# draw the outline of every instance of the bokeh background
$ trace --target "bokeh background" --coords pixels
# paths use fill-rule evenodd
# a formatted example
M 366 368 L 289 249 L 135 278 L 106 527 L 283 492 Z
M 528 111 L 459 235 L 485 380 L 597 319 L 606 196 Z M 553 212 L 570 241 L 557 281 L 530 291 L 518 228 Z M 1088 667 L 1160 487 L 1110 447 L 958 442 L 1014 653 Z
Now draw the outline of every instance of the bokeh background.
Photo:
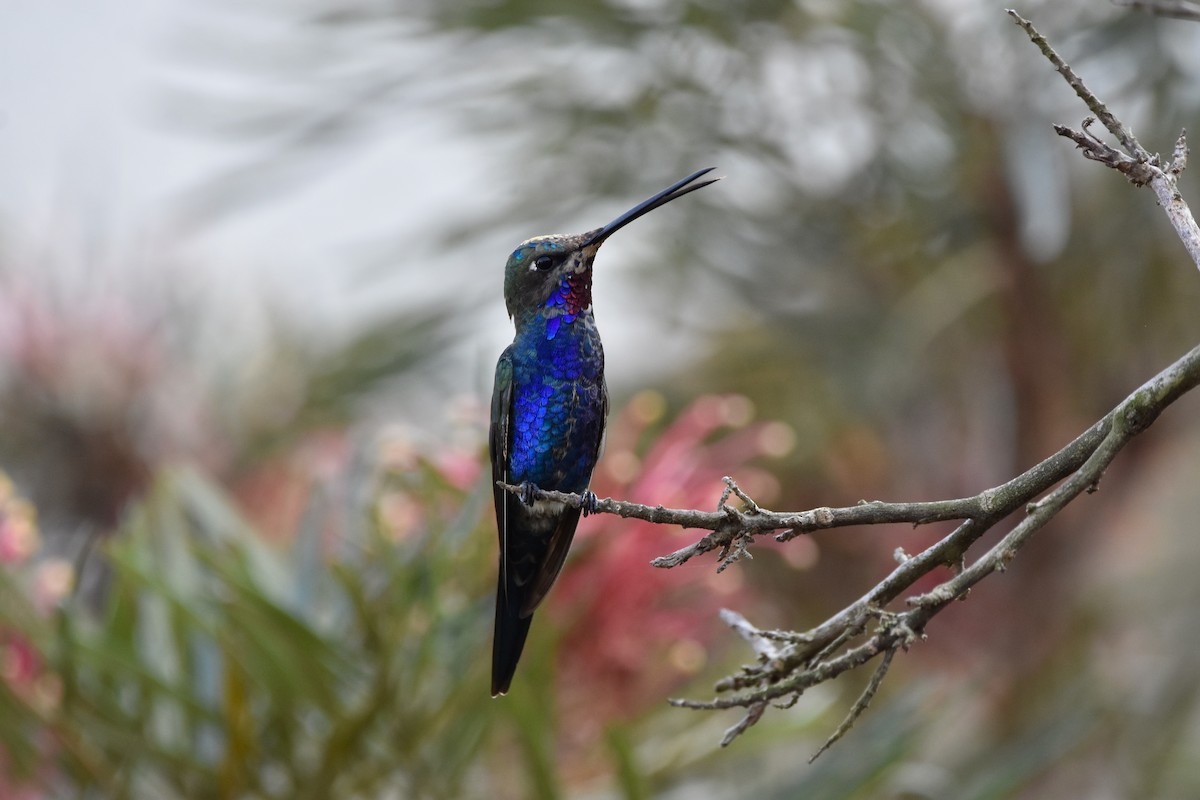
M 58 0 L 0 8 L 0 797 L 273 798 L 1194 797 L 1200 795 L 1199 399 L 1187 396 L 1120 456 L 1099 488 L 1057 518 L 1005 573 L 991 578 L 929 626 L 930 638 L 896 661 L 879 696 L 852 733 L 811 767 L 804 762 L 842 718 L 867 676 L 848 676 L 767 717 L 727 750 L 716 743 L 738 716 L 669 709 L 667 696 L 709 697 L 713 680 L 753 657 L 715 614 L 733 606 L 760 627 L 808 628 L 886 575 L 896 546 L 912 553 L 946 533 L 937 526 L 830 531 L 784 545 L 758 542 L 753 558 L 716 576 L 714 560 L 659 572 L 647 564 L 693 535 L 606 516 L 585 520 L 565 573 L 539 616 L 511 695 L 493 701 L 486 692 L 496 549 L 483 451 L 493 362 L 511 335 L 500 294 L 503 256 L 528 235 L 593 228 L 693 169 L 716 164 L 726 179 L 621 231 L 598 258 L 595 299 L 614 407 L 595 491 L 632 501 L 712 508 L 728 473 L 764 505 L 777 509 L 970 495 L 1044 459 L 1200 338 L 1200 279 L 1149 193 L 1082 159 L 1049 125 L 1079 124 L 1087 111 L 994 1 L 581 0 L 577 3 L 335 0 L 91 4 Z M 1170 152 L 1180 128 L 1200 129 L 1200 27 L 1100 2 L 1031 2 L 1019 7 L 1152 151 Z M 1194 170 L 1181 178 L 1185 198 L 1200 202 Z

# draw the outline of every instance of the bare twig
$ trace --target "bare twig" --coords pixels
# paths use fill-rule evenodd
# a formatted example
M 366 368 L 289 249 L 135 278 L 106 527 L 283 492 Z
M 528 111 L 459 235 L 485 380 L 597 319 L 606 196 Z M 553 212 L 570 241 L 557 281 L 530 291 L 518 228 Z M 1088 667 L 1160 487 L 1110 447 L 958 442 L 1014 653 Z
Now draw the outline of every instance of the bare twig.
M 1024 31 L 1104 126 L 1121 144 L 1127 155 L 1123 155 L 1086 132 L 1091 120 L 1085 120 L 1082 132 L 1062 125 L 1054 125 L 1055 132 L 1074 141 L 1087 158 L 1098 161 L 1120 172 L 1138 186 L 1150 186 L 1196 267 L 1200 270 L 1200 230 L 1188 206 L 1178 191 L 1176 178 L 1186 165 L 1186 130 L 1176 140 L 1172 162 L 1165 166 L 1157 155 L 1150 155 L 1132 133 L 1088 88 L 1029 21 L 1010 9 L 1006 11 Z
M 835 731 L 826 741 L 809 759 L 810 765 L 830 747 L 838 741 L 849 731 L 860 716 L 865 712 L 886 675 L 896 651 L 893 649 L 886 652 L 868 684 L 843 721 Z
M 1052 127 L 1059 135 L 1074 141 L 1085 157 L 1104 164 L 1122 173 L 1135 185 L 1140 187 L 1149 185 L 1158 174 L 1158 170 L 1149 161 L 1141 161 L 1118 151 L 1090 133 L 1089 126 L 1095 122 L 1094 118 L 1088 117 L 1082 122 L 1082 131 L 1077 131 L 1067 126 L 1057 124 Z
M 1037 31 L 1031 22 L 1023 18 L 1013 9 L 1007 9 L 1006 13 L 1025 31 L 1031 40 L 1040 50 L 1110 133 L 1118 139 L 1128 154 L 1140 161 L 1150 161 L 1151 157 L 1131 133 L 1087 87 L 1051 46 L 1043 35 Z
M 768 660 L 776 657 L 779 651 L 778 644 L 778 637 L 758 629 L 752 625 L 738 612 L 724 608 L 720 610 L 719 615 L 724 622 L 748 643 L 759 657 Z
M 1186 137 L 1186 130 L 1182 131 L 1175 144 L 1172 161 L 1169 166 L 1169 170 L 1172 175 L 1178 176 L 1186 169 L 1188 156 L 1188 147 Z
M 764 702 L 757 702 L 750 705 L 740 721 L 725 731 L 720 743 L 721 747 L 726 747 L 750 727 L 759 721 L 766 709 L 768 704 Z

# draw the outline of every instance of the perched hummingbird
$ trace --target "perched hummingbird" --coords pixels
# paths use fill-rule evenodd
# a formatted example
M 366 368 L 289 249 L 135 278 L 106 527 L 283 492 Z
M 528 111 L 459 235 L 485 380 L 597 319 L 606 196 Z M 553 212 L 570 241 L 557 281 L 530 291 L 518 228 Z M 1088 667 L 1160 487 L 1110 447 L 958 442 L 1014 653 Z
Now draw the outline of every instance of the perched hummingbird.
M 533 488 L 586 494 L 584 513 L 594 509 L 595 497 L 587 488 L 600 451 L 608 406 L 602 345 L 592 313 L 592 266 L 599 247 L 611 234 L 648 212 L 716 181 L 693 182 L 715 168 L 697 171 L 601 227 L 584 233 L 540 236 L 523 242 L 510 254 L 505 269 L 504 292 L 507 310 L 516 327 L 514 342 L 503 351 L 496 368 L 489 437 L 493 481 L 522 485 L 521 498 L 495 485 L 494 495 L 500 550 L 493 651 L 492 696 L 508 692 L 535 611 L 560 573 L 582 511 L 555 501 L 533 500 Z

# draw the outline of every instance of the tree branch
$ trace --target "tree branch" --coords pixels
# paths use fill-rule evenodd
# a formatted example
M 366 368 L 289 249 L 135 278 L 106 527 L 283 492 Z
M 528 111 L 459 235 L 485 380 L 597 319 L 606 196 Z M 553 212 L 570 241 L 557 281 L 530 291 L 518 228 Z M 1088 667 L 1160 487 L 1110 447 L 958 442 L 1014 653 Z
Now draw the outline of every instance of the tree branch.
M 760 718 L 768 703 L 795 700 L 804 690 L 864 664 L 880 654 L 893 653 L 919 639 L 930 620 L 987 575 L 1004 570 L 1034 533 L 1081 493 L 1094 490 L 1112 459 L 1132 438 L 1146 429 L 1174 401 L 1200 384 L 1200 349 L 1199 345 L 1151 379 L 1061 450 L 1010 481 L 967 498 L 919 503 L 866 502 L 845 508 L 820 508 L 799 512 L 774 512 L 757 507 L 740 510 L 726 504 L 729 495 L 741 493 L 730 478 L 715 511 L 664 508 L 605 498 L 596 501 L 595 511 L 651 522 L 713 531 L 691 546 L 650 562 L 659 567 L 674 567 L 701 553 L 731 547 L 756 535 L 782 530 L 775 538 L 784 542 L 806 532 L 848 526 L 961 520 L 954 531 L 921 553 L 904 559 L 889 575 L 854 602 L 808 632 L 763 633 L 734 613 L 723 614 L 728 624 L 752 644 L 759 662 L 721 680 L 715 687 L 719 693 L 741 693 L 708 701 L 672 700 L 672 705 L 697 709 L 744 708 L 747 714 L 725 734 L 725 745 Z M 970 566 L 962 566 L 969 547 L 996 524 L 1023 506 L 1026 517 Z M 907 610 L 896 614 L 882 610 L 927 574 L 945 565 L 958 573 L 927 592 L 906 598 Z M 586 499 L 578 494 L 535 490 L 532 496 L 582 508 Z M 878 624 L 867 640 L 850 650 L 845 647 L 863 635 L 872 619 Z M 500 483 L 503 488 L 519 495 L 522 487 Z M 850 724 L 867 706 L 848 716 Z M 763 647 L 768 639 L 783 646 Z M 1035 500 L 1065 478 L 1061 486 Z
M 800 512 L 774 512 L 761 507 L 728 476 L 714 511 L 655 507 L 605 498 L 587 506 L 592 512 L 711 531 L 694 543 L 650 562 L 657 567 L 669 569 L 707 552 L 719 551 L 718 572 L 746 555 L 754 536 L 772 533 L 783 543 L 803 534 L 846 526 L 957 521 L 959 526 L 941 540 L 910 558 L 897 549 L 898 567 L 857 600 L 807 632 L 760 631 L 735 612 L 723 611 L 722 618 L 752 646 L 758 661 L 717 682 L 715 689 L 719 696 L 705 701 L 674 699 L 672 705 L 695 709 L 743 708 L 742 719 L 727 730 L 721 744 L 727 745 L 761 718 L 770 703 L 788 708 L 807 689 L 863 665 L 882 654 L 880 665 L 846 718 L 814 758 L 843 736 L 868 706 L 897 651 L 921 639 L 930 620 L 987 576 L 1004 570 L 1037 531 L 1082 493 L 1094 491 L 1115 455 L 1177 399 L 1200 384 L 1200 349 L 1198 345 L 1150 380 L 1058 452 L 1010 480 L 971 497 L 917 503 L 866 501 L 844 508 L 822 507 Z M 1200 229 L 1176 188 L 1176 178 L 1187 164 L 1186 135 L 1179 135 L 1170 164 L 1148 153 L 1125 126 L 1094 96 L 1031 23 L 1008 11 L 1126 152 L 1109 146 L 1089 132 L 1090 117 L 1079 132 L 1059 125 L 1054 130 L 1075 142 L 1086 157 L 1116 169 L 1137 186 L 1150 185 L 1196 265 L 1200 269 Z M 1001 521 L 1023 508 L 1024 517 L 988 550 L 968 564 L 967 555 L 972 545 Z M 906 596 L 903 611 L 886 610 L 921 578 L 944 566 L 955 573 L 927 592 Z M 532 496 L 581 508 L 591 500 L 580 495 L 535 489 Z M 520 496 L 523 487 L 500 483 L 501 487 Z M 733 496 L 740 500 L 741 508 L 729 504 Z
M 1137 186 L 1150 186 L 1196 267 L 1200 270 L 1200 230 L 1188 206 L 1177 189 L 1177 177 L 1185 169 L 1187 154 L 1186 131 L 1182 131 L 1175 144 L 1172 162 L 1164 164 L 1158 155 L 1150 155 L 1132 133 L 1088 88 L 1029 21 L 1010 9 L 1006 11 L 1024 31 L 1110 133 L 1120 142 L 1127 154 L 1120 153 L 1086 131 L 1092 119 L 1084 120 L 1082 132 L 1059 124 L 1054 126 L 1056 133 L 1074 141 L 1087 158 L 1098 161 L 1122 173 Z

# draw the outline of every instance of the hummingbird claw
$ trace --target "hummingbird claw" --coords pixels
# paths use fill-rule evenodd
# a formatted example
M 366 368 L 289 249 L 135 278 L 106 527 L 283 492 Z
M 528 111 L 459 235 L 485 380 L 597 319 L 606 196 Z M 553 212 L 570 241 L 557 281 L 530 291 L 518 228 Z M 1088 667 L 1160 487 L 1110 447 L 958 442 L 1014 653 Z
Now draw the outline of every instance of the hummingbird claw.
M 529 506 L 533 505 L 535 498 L 535 494 L 538 489 L 536 485 L 529 481 L 525 481 L 520 484 L 520 489 L 519 498 L 524 505 Z
M 585 490 L 582 494 L 582 515 L 586 517 L 597 512 L 598 508 L 598 499 L 595 493 L 589 490 Z

